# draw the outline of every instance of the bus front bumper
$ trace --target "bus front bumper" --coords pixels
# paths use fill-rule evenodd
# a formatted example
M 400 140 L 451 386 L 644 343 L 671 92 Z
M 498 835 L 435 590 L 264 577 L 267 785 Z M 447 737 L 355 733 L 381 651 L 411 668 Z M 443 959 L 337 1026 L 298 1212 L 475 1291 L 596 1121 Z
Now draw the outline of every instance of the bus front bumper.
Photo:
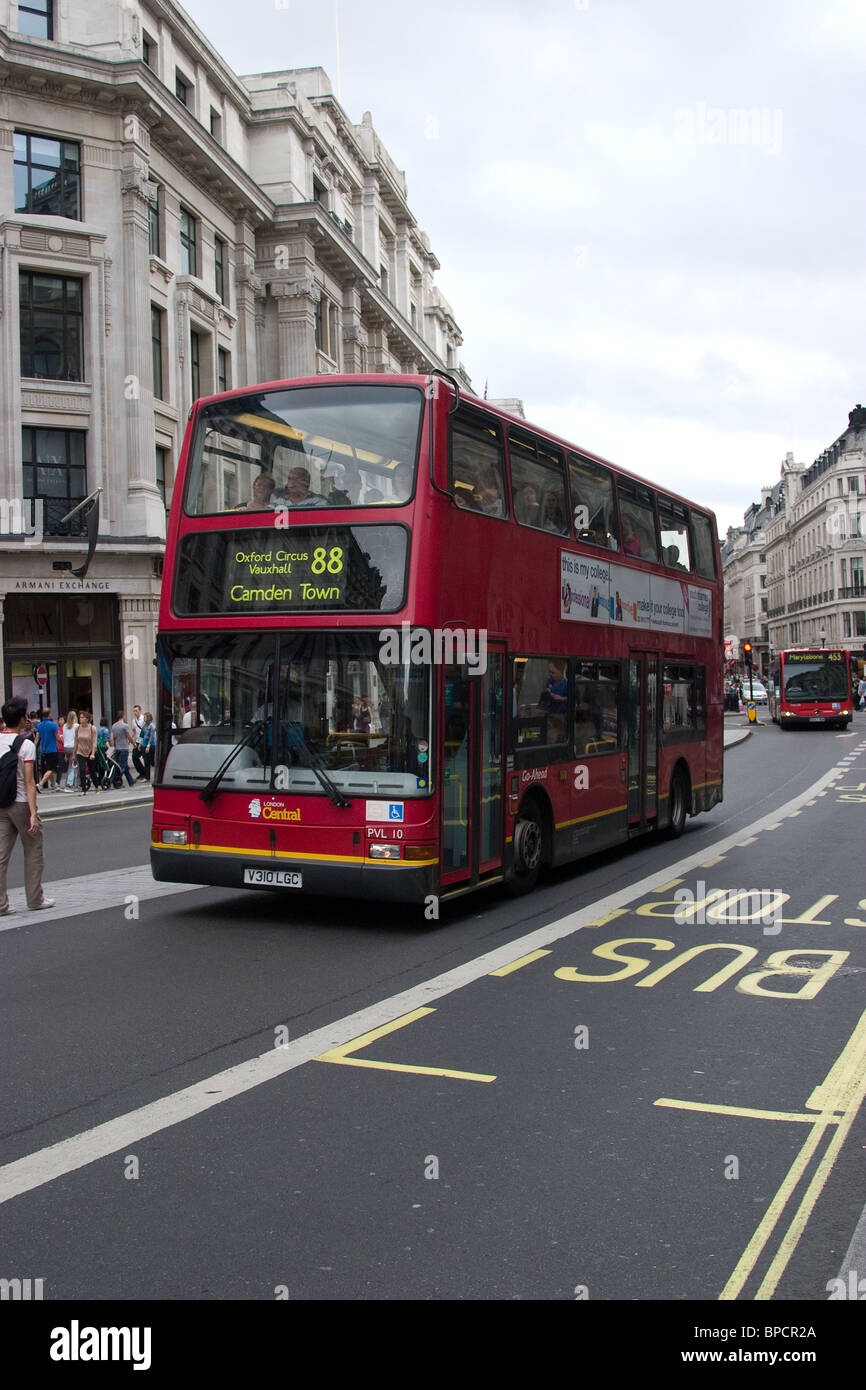
M 360 862 L 349 864 L 315 860 L 277 861 L 269 856 L 223 854 L 186 848 L 167 848 L 151 845 L 150 855 L 152 872 L 156 881 L 281 892 L 288 898 L 306 895 L 364 898 L 374 900 L 424 904 L 426 898 L 436 892 L 436 864 L 405 865 L 387 862 L 381 863 Z M 245 871 L 261 871 L 261 875 L 282 874 L 280 881 L 245 882 Z

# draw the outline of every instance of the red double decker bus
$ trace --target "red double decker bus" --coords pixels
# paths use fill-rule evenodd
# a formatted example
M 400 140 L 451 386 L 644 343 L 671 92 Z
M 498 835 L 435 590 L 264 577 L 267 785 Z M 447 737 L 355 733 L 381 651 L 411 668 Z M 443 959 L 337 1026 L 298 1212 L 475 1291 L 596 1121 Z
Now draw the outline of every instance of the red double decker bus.
M 783 729 L 819 725 L 846 728 L 852 719 L 854 706 L 851 684 L 850 652 L 846 649 L 806 648 L 779 652 L 771 665 L 768 686 L 768 704 L 772 719 Z
M 438 371 L 428 376 L 327 376 L 247 388 L 197 401 L 188 424 L 170 515 L 158 644 L 159 733 L 152 834 L 152 870 L 158 879 L 423 902 L 504 881 L 516 892 L 530 889 L 543 865 L 559 865 L 660 828 L 679 835 L 688 816 L 722 800 L 722 596 L 716 527 L 712 514 L 463 392 L 454 379 Z

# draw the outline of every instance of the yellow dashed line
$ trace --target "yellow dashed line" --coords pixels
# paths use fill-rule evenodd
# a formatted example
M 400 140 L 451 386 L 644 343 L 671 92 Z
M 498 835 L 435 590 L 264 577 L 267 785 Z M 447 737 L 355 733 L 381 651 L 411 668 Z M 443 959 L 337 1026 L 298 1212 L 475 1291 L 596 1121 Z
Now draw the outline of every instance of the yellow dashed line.
M 491 977 L 504 977 L 518 970 L 524 966 L 552 953 L 548 950 L 540 949 L 533 952 L 529 953 L 498 969 L 490 972 Z

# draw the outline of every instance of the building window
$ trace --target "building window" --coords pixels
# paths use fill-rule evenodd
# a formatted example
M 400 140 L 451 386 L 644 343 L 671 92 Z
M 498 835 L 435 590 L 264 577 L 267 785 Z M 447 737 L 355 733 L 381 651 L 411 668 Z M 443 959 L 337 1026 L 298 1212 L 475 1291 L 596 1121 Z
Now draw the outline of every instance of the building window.
M 386 265 L 382 264 L 380 267 L 380 287 L 383 294 L 387 297 L 389 297 L 389 282 L 388 269 Z
M 157 186 L 156 198 L 149 202 L 148 211 L 149 254 L 160 258 L 162 254 L 161 227 L 162 203 L 163 191 L 161 186 Z
M 222 142 L 222 116 L 216 108 L 210 107 L 210 133 L 217 141 Z
M 54 38 L 53 29 L 53 0 L 19 0 L 18 11 L 19 19 L 18 24 L 19 34 L 51 40 Z
M 858 637 L 862 637 L 866 636 L 866 611 L 860 610 L 852 612 L 853 636 Z
M 866 572 L 864 572 L 864 564 L 866 564 L 863 558 L 851 558 L 851 583 L 856 595 L 866 593 Z
M 16 131 L 13 138 L 14 148 L 14 211 L 19 212 L 60 216 L 79 221 L 81 214 L 80 181 L 80 147 L 77 143 Z
M 417 307 L 414 302 L 410 302 L 410 321 L 413 329 L 417 329 Z
M 156 66 L 157 46 L 147 34 L 142 34 L 142 62 L 152 70 L 156 72 Z
M 338 363 L 338 317 L 337 306 L 323 295 L 316 306 L 315 315 L 315 343 L 318 350 Z
M 201 344 L 200 339 L 201 335 L 194 331 L 190 332 L 190 363 L 192 396 L 195 401 L 201 394 L 201 377 L 200 373 L 201 355 Z
M 851 493 L 858 493 L 859 489 L 859 480 L 857 476 L 852 477 L 848 477 L 848 491 Z
M 164 399 L 163 380 L 163 312 L 155 306 L 151 306 L 152 367 L 153 371 L 153 395 L 159 399 Z
M 229 354 L 224 348 L 218 348 L 218 390 L 222 392 L 231 389 L 230 370 L 230 361 Z
M 42 504 L 42 526 L 46 535 L 78 535 L 84 533 L 85 523 L 81 512 L 68 523 L 61 524 L 61 519 L 87 496 L 85 449 L 85 431 L 50 429 L 29 426 L 22 429 L 23 489 L 25 499 L 39 500 Z
M 48 275 L 39 272 L 21 271 L 19 275 L 20 306 L 21 376 L 73 381 L 83 381 L 83 309 L 82 280 L 74 278 Z
M 164 505 L 167 511 L 171 500 L 168 494 L 169 477 L 168 460 L 169 450 L 157 445 L 155 451 L 155 461 L 156 483 Z
M 176 69 L 175 93 L 177 98 L 185 106 L 189 108 L 191 104 L 192 84 L 179 69 Z
M 197 244 L 198 226 L 197 219 L 185 209 L 181 207 L 180 217 L 181 273 L 194 276 L 198 276 L 198 257 Z
M 225 272 L 225 258 L 226 244 L 220 237 L 214 236 L 215 291 L 222 302 L 226 302 L 225 287 L 226 283 Z

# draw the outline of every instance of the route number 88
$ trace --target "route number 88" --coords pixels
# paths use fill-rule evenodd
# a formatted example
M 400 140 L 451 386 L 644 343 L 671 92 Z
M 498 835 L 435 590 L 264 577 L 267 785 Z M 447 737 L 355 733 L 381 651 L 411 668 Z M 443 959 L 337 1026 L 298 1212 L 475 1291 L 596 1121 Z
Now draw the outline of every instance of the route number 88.
M 343 566 L 343 549 L 339 547 L 331 547 L 329 551 L 322 547 L 316 547 L 313 552 L 313 557 L 311 565 L 311 572 L 318 575 L 327 571 L 332 574 L 341 573 Z

